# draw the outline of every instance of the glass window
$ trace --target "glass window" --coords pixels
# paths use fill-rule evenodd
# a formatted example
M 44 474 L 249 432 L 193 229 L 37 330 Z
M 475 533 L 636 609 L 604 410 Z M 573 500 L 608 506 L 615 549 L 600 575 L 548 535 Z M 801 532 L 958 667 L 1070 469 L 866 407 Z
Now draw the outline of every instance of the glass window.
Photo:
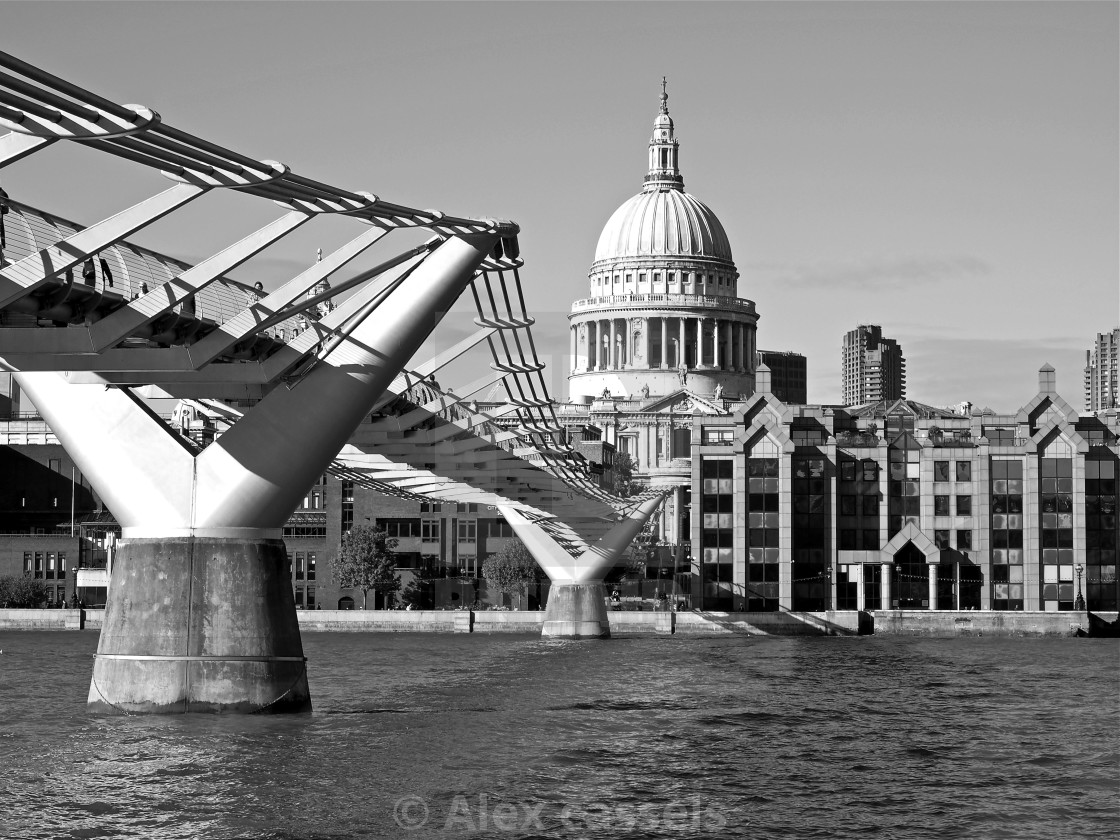
M 972 530 L 957 530 L 957 550 L 972 550 Z
M 875 461 L 867 459 L 862 462 L 862 469 L 863 481 L 868 482 L 872 482 L 877 481 L 878 464 Z
M 959 516 L 971 516 L 971 496 L 967 495 L 958 495 L 956 498 L 956 514 Z
M 949 497 L 946 495 L 934 495 L 934 516 L 950 516 L 949 505 Z
M 316 563 L 317 557 L 315 552 L 309 552 L 307 556 L 307 581 L 314 581 L 316 578 Z M 311 594 L 313 590 L 309 588 L 309 606 L 312 606 Z
M 472 543 L 476 542 L 477 525 L 477 520 L 471 519 L 458 519 L 457 532 L 458 542 L 463 543 Z
M 856 463 L 850 460 L 840 461 L 840 479 L 846 481 L 854 481 L 856 477 Z
M 956 480 L 959 482 L 964 482 L 971 481 L 971 462 L 967 461 L 956 461 Z
M 934 482 L 946 482 L 950 481 L 949 468 L 949 461 L 934 461 Z

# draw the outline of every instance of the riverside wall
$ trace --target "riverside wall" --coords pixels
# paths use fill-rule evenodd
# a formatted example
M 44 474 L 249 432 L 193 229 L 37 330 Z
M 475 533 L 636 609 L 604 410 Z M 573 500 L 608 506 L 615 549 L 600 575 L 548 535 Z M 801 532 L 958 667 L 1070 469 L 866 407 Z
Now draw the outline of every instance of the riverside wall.
M 973 636 L 1073 636 L 1078 628 L 1089 628 L 1085 612 L 936 611 L 856 611 L 739 613 L 692 611 L 678 613 L 651 611 L 608 611 L 612 636 L 678 635 L 683 636 L 741 635 L 750 636 L 861 635 L 948 637 Z M 544 611 L 456 611 L 296 610 L 302 632 L 361 632 L 508 633 L 539 634 L 544 620 Z M 0 630 L 101 630 L 105 611 L 89 609 L 0 609 Z M 1107 620 L 1115 619 L 1117 613 L 1100 613 Z
M 1034 611 L 917 611 L 892 610 L 872 612 L 873 635 L 950 637 L 967 636 L 1073 636 L 1079 628 L 1088 630 L 1088 617 L 1085 611 L 1048 612 Z M 1102 618 L 1112 621 L 1118 613 L 1099 613 Z

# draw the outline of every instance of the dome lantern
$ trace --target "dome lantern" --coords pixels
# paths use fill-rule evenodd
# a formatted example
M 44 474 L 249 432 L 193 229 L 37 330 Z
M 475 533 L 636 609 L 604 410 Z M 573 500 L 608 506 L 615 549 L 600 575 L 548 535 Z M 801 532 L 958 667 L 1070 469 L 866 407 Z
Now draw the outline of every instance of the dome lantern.
M 654 122 L 654 128 L 649 145 L 649 170 L 644 180 L 643 193 L 669 189 L 683 191 L 683 179 L 679 171 L 679 145 L 674 136 L 674 125 L 668 111 L 666 86 L 668 80 L 663 76 L 660 100 L 660 111 Z

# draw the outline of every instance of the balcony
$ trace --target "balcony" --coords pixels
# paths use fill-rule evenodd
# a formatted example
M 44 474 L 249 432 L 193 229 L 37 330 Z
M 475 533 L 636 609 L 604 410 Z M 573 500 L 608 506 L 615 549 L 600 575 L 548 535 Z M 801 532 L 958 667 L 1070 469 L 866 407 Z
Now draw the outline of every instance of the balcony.
M 844 447 L 877 447 L 881 441 L 876 434 L 872 432 L 866 432 L 840 431 L 835 434 L 836 445 Z
M 948 448 L 951 447 L 973 447 L 975 443 L 970 431 L 962 431 L 954 433 L 934 432 L 929 433 L 929 439 L 934 447 Z
M 604 308 L 625 309 L 672 308 L 711 309 L 723 312 L 735 312 L 755 314 L 755 305 L 753 301 L 735 297 L 722 297 L 711 295 L 679 294 L 671 293 L 644 293 L 598 297 L 576 300 L 572 307 L 572 314 L 599 310 Z

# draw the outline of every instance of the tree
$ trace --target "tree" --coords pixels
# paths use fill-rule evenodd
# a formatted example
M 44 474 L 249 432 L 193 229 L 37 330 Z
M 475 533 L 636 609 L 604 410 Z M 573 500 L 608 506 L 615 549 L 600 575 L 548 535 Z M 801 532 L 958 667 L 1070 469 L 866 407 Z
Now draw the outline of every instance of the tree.
M 628 452 L 618 452 L 615 459 L 615 491 L 617 495 L 624 498 L 630 496 L 634 490 L 633 483 L 634 461 Z
M 42 606 L 47 597 L 47 587 L 42 580 L 20 575 L 0 577 L 0 607 L 15 608 L 36 608 Z
M 543 573 L 529 551 L 519 539 L 511 539 L 500 551 L 487 557 L 482 566 L 482 575 L 489 585 L 504 595 L 517 593 L 518 597 L 518 609 L 522 606 L 522 597 L 525 593 L 528 585 L 539 582 L 543 578 Z
M 340 587 L 360 589 L 362 596 L 362 609 L 366 610 L 369 590 L 376 590 L 384 596 L 399 591 L 402 582 L 396 571 L 396 562 L 393 552 L 398 543 L 398 539 L 389 537 L 386 531 L 367 525 L 354 527 L 343 537 L 336 566 Z

